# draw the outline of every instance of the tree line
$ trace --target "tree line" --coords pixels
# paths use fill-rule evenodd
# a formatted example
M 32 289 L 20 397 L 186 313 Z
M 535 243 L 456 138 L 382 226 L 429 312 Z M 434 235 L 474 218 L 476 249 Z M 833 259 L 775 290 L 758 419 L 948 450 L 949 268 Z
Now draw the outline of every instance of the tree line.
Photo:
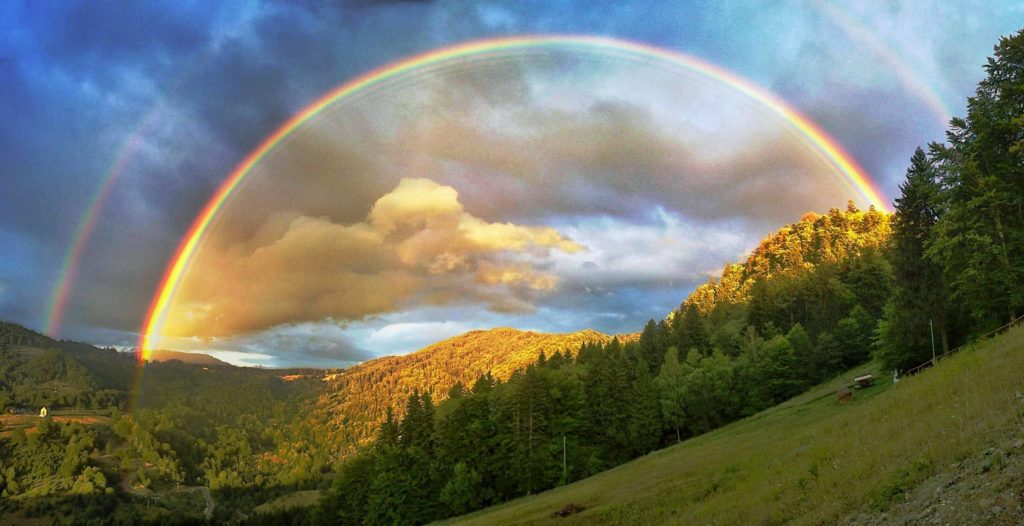
M 914 152 L 896 203 L 890 256 L 896 284 L 879 331 L 879 358 L 890 367 L 903 369 L 925 363 L 932 357 L 933 345 L 940 353 L 1014 319 L 1024 311 L 1024 107 L 1024 31 L 1001 39 L 985 66 L 986 75 L 967 102 L 966 116 L 952 119 L 945 142 L 935 142 Z

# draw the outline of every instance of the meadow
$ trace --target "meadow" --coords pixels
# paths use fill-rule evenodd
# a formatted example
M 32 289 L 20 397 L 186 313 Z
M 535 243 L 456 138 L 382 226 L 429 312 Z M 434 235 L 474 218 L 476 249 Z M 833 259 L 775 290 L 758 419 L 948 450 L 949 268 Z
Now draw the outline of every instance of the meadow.
M 1024 435 L 1024 326 L 999 337 L 975 344 L 917 375 L 891 383 L 891 376 L 874 365 L 856 368 L 782 404 L 732 424 L 575 483 L 444 522 L 450 524 L 835 524 L 859 513 L 881 513 L 900 500 L 919 483 L 988 448 Z M 867 372 L 879 379 L 871 388 L 855 390 L 852 402 L 839 403 L 836 391 Z

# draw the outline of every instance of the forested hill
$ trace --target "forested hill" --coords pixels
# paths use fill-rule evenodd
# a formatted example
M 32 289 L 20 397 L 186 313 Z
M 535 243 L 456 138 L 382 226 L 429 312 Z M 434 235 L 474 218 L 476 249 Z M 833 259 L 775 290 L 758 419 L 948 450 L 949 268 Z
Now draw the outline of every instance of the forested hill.
M 307 421 L 308 407 L 316 400 L 323 383 L 317 371 L 233 367 L 210 358 L 202 363 L 184 363 L 197 357 L 182 353 L 164 353 L 166 360 L 147 364 L 142 382 L 136 354 L 74 342 L 55 340 L 12 323 L 0 323 L 0 524 L 41 523 L 32 517 L 49 517 L 59 524 L 167 524 L 224 523 L 280 492 L 315 485 L 334 459 L 328 457 L 328 448 L 318 442 L 317 424 Z M 205 509 L 201 495 L 182 485 L 202 485 L 217 503 L 216 510 Z M 38 416 L 41 406 L 49 409 L 46 418 Z
M 98 409 L 123 403 L 132 378 L 135 365 L 135 357 L 112 349 L 103 349 L 80 343 L 67 341 L 57 341 L 16 324 L 0 322 L 0 410 L 10 407 L 37 409 L 41 406 L 58 407 L 72 407 Z
M 727 263 L 718 279 L 711 278 L 708 282 L 697 287 L 683 303 L 684 308 L 694 305 L 701 314 L 709 314 L 718 303 L 737 304 L 749 301 L 751 289 L 756 281 L 782 274 L 799 274 L 822 264 L 838 263 L 884 246 L 890 236 L 890 215 L 871 207 L 866 211 L 859 210 L 851 201 L 844 212 L 834 208 L 822 216 L 810 211 L 797 222 L 783 227 L 763 240 L 752 252 L 743 264 Z
M 37 333 L 19 325 L 12 323 L 0 321 L 0 346 L 15 345 L 42 347 L 57 347 L 57 342 L 41 334 Z
M 347 451 L 373 438 L 389 407 L 402 414 L 408 396 L 415 391 L 431 393 L 436 402 L 447 398 L 448 391 L 457 383 L 467 387 L 483 374 L 489 372 L 497 379 L 506 380 L 515 372 L 534 362 L 542 352 L 548 356 L 563 352 L 575 355 L 584 343 L 607 344 L 614 337 L 592 330 L 586 330 L 565 334 L 549 334 L 505 328 L 477 330 L 439 342 L 408 355 L 383 357 L 360 364 L 328 378 L 330 387 L 317 405 L 323 419 L 330 422 L 329 428 L 339 434 L 336 441 Z M 620 342 L 636 340 L 637 334 L 616 336 Z
M 151 361 L 161 362 L 173 360 L 177 360 L 189 364 L 208 365 L 227 366 L 229 364 L 210 355 L 196 352 L 186 352 L 166 350 L 154 350 Z

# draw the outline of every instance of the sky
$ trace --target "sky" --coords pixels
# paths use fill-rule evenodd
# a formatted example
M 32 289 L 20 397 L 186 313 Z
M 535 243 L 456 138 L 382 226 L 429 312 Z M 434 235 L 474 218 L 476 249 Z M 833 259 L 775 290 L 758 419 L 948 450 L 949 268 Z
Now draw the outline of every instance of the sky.
M 161 347 L 206 352 L 241 365 L 339 367 L 385 354 L 405 353 L 468 330 L 501 326 L 558 332 L 592 328 L 610 333 L 632 332 L 678 305 L 688 292 L 785 222 L 858 198 L 779 117 L 735 90 L 702 74 L 614 53 L 556 47 L 450 63 L 382 85 L 329 108 L 260 162 L 220 212 L 180 285 L 162 329 Z M 2 2 L 0 14 L 0 318 L 54 335 L 103 345 L 134 346 L 161 278 L 189 226 L 234 167 L 290 117 L 347 80 L 411 56 L 473 40 L 539 34 L 591 35 L 626 40 L 687 55 L 725 69 L 781 99 L 826 131 L 861 165 L 888 199 L 895 197 L 913 148 L 942 138 L 948 118 L 961 113 L 998 38 L 1024 27 L 1024 9 L 1016 2 L 751 2 L 311 1 L 284 2 Z

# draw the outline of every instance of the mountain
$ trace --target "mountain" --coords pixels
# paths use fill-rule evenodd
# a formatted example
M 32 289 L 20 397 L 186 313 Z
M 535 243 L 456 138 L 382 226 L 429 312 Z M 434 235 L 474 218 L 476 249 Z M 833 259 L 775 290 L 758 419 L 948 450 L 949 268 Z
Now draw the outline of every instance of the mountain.
M 154 362 L 163 362 L 173 360 L 177 360 L 188 364 L 203 365 L 226 366 L 229 364 L 214 357 L 203 353 L 174 351 L 170 350 L 155 350 L 150 360 Z
M 576 354 L 584 343 L 608 343 L 615 337 L 621 342 L 637 340 L 638 334 L 611 336 L 590 329 L 566 334 L 549 334 L 505 328 L 477 330 L 439 342 L 408 355 L 384 357 L 368 361 L 327 377 L 329 387 L 318 403 L 318 413 L 338 435 L 337 440 L 345 450 L 349 451 L 373 438 L 389 407 L 398 415 L 403 414 L 406 400 L 414 391 L 430 392 L 435 402 L 445 399 L 450 388 L 459 383 L 469 388 L 483 374 L 490 371 L 496 379 L 506 380 L 515 372 L 536 361 L 542 351 L 547 357 L 556 352 Z

